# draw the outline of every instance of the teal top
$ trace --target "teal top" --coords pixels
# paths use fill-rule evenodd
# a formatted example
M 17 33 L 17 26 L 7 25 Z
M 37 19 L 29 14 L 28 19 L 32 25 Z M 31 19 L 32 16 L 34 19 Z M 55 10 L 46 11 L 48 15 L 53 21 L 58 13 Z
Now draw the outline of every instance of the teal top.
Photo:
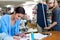
M 13 25 L 14 26 L 10 25 L 10 19 L 11 21 L 10 16 L 11 15 L 5 15 L 1 17 L 1 30 L 2 34 L 3 32 L 9 35 L 13 36 L 20 33 L 19 29 L 20 27 L 19 28 L 20 24 L 20 20 L 16 20 L 15 24 Z

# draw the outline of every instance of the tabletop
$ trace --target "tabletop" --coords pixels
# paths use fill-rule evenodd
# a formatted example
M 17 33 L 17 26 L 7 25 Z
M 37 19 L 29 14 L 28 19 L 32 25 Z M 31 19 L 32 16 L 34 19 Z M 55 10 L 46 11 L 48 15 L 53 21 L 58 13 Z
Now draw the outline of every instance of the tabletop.
M 52 31 L 50 32 L 52 35 L 45 38 L 42 39 L 44 40 L 60 40 L 60 32 L 56 31 Z

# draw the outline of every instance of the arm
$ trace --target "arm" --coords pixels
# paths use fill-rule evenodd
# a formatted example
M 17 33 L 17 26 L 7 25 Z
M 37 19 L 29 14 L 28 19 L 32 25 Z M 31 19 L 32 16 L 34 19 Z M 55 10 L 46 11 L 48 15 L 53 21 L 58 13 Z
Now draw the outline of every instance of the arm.
M 2 32 L 6 33 L 7 35 L 8 33 L 6 26 L 5 21 L 2 17 L 1 22 L 1 28 Z
M 57 26 L 57 22 L 52 22 L 54 23 L 50 24 L 49 28 L 50 26 L 51 28 L 55 26 L 56 24 Z
M 50 29 L 56 25 L 57 25 L 57 22 L 53 22 L 52 25 L 51 23 L 49 27 L 45 27 L 44 29 Z
M 15 35 L 18 36 L 20 34 L 19 29 L 17 26 L 15 29 Z
M 19 19 L 16 23 L 15 28 L 15 35 L 16 35 L 20 34 L 20 30 L 19 32 L 20 26 L 20 21 Z
M 53 14 L 54 18 L 52 25 L 51 23 L 49 27 L 45 27 L 44 29 L 50 29 L 56 25 L 58 24 L 59 20 L 59 14 L 60 14 L 59 10 L 55 10 L 54 12 L 54 16 Z
M 20 21 L 18 21 L 16 25 L 17 25 L 15 29 L 15 36 L 18 36 L 25 37 L 25 33 L 20 33 L 19 28 L 20 30 Z

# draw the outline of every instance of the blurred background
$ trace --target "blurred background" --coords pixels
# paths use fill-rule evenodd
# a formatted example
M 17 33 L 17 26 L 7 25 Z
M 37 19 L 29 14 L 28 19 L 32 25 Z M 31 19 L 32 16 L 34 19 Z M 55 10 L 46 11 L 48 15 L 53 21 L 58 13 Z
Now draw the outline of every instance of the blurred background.
M 15 7 L 21 6 L 24 7 L 24 8 L 26 12 L 25 19 L 21 21 L 21 24 L 20 25 L 22 26 L 19 28 L 24 30 L 24 28 L 31 28 L 31 27 L 35 28 L 38 27 L 41 32 L 42 30 L 43 29 L 39 28 L 39 24 L 37 27 L 37 4 L 39 3 L 46 4 L 46 0 L 0 0 L 0 19 L 2 15 L 5 15 L 5 13 L 9 13 L 9 14 L 13 12 Z M 47 18 L 48 22 L 51 22 L 50 18 L 51 18 L 50 14 L 51 16 L 51 11 L 47 11 L 47 14 L 48 18 L 47 16 L 48 20 Z M 59 5 L 60 7 L 60 0 L 58 0 Z M 31 30 L 29 29 L 31 32 L 32 28 Z M 36 28 L 35 31 L 37 31 Z M 26 30 L 25 29 L 25 31 L 26 31 Z

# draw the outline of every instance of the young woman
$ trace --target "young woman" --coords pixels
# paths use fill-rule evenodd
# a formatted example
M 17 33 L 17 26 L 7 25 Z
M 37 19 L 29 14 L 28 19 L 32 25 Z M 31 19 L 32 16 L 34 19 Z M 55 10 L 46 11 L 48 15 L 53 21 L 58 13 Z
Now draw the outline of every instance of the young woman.
M 56 0 L 47 0 L 47 2 L 49 9 L 52 9 L 52 25 L 51 23 L 49 27 L 45 27 L 44 29 L 51 29 L 51 28 L 56 31 L 60 31 L 60 9 Z
M 19 25 L 20 27 L 20 19 L 24 17 L 25 13 L 25 11 L 23 7 L 17 7 L 13 10 L 15 11 L 10 15 L 3 15 L 1 18 L 1 27 L 2 33 L 6 33 L 7 35 L 14 36 L 20 34 L 19 27 L 20 29 Z

